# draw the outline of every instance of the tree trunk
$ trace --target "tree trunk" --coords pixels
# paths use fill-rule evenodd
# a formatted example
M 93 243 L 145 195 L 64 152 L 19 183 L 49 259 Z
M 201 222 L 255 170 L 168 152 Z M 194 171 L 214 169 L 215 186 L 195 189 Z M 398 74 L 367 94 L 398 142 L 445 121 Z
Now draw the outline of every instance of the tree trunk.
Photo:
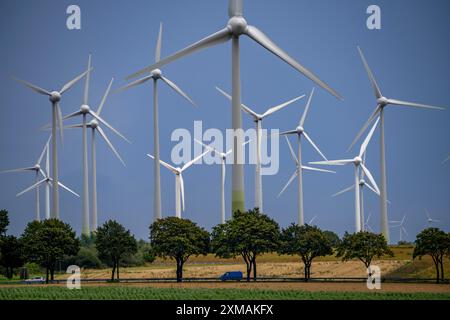
M 114 281 L 114 278 L 116 266 L 115 260 L 113 260 L 113 267 L 112 272 L 111 281 Z
M 53 267 L 51 268 L 50 269 L 51 281 L 54 281 L 54 267 Z
M 440 281 L 440 276 L 439 263 L 437 259 L 433 257 L 433 261 L 435 265 L 436 271 L 436 283 L 438 284 Z
M 46 267 L 46 284 L 50 283 L 49 282 L 49 269 L 50 268 Z
M 182 275 L 183 277 L 182 273 L 183 263 L 182 259 L 179 259 L 179 257 L 176 261 L 177 267 L 177 272 L 176 270 L 177 278 L 177 282 L 180 283 L 182 282 Z
M 443 262 L 444 258 L 443 256 L 440 261 L 441 277 L 442 282 L 446 281 L 445 280 L 444 271 L 444 266 Z
M 116 263 L 117 265 L 117 276 L 116 278 L 119 282 L 120 280 L 120 276 L 119 272 L 120 268 L 120 261 L 118 258 Z
M 309 281 L 310 277 L 311 263 L 311 262 L 308 263 L 307 274 L 307 278 Z
M 256 256 L 254 256 L 252 260 L 253 268 L 253 280 L 256 281 L 257 281 L 257 271 L 256 260 Z

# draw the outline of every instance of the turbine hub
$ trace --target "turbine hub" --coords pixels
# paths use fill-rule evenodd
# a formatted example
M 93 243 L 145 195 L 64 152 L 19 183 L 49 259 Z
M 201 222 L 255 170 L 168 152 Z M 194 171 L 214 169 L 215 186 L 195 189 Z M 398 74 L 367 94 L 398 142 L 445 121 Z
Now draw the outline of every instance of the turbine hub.
M 95 128 L 94 129 L 98 127 L 99 124 L 97 120 L 96 119 L 92 119 L 94 120 L 91 120 L 89 124 L 91 128 Z
M 302 126 L 298 126 L 296 129 L 296 130 L 298 134 L 302 134 L 304 132 L 304 128 Z
M 359 185 L 361 186 L 365 186 L 366 183 L 364 179 L 360 179 Z
M 363 162 L 361 157 L 358 156 L 354 158 L 354 161 L 355 165 L 359 165 Z
M 247 27 L 247 23 L 245 19 L 243 17 L 239 16 L 235 16 L 231 18 L 228 23 L 228 27 L 232 33 L 233 35 L 237 36 L 241 35 L 246 31 Z
M 61 94 L 59 92 L 55 91 L 53 91 L 52 93 L 51 91 L 50 101 L 54 103 L 59 102 L 61 99 Z
M 35 170 L 40 170 L 41 166 L 38 164 L 37 164 L 34 166 Z
M 90 109 L 91 108 L 87 105 L 83 104 L 80 109 L 80 111 L 84 114 L 88 113 Z
M 387 105 L 388 105 L 388 99 L 385 97 L 380 97 L 382 98 L 377 99 L 377 103 L 383 107 Z
M 159 69 L 154 69 L 156 70 L 151 71 L 151 75 L 156 79 L 159 79 L 161 77 L 162 73 L 163 72 Z

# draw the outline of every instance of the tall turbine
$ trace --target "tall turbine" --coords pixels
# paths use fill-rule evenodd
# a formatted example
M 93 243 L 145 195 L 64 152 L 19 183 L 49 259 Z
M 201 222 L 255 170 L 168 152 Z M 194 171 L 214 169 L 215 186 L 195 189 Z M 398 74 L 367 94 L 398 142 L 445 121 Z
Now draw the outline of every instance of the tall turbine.
M 102 128 L 98 120 L 95 118 L 85 125 L 86 127 L 91 129 L 91 150 L 92 172 L 92 220 L 91 231 L 96 231 L 98 227 L 98 213 L 97 190 L 97 175 L 96 152 L 96 133 L 98 133 L 119 160 L 125 167 L 125 163 L 122 158 L 108 138 L 106 134 Z M 113 77 L 109 84 L 98 108 L 95 114 L 100 117 L 104 105 L 111 89 L 114 79 Z M 66 128 L 83 128 L 85 124 L 80 124 L 76 125 L 67 126 Z M 126 141 L 129 142 L 122 134 L 118 135 Z
M 34 172 L 35 176 L 35 183 L 39 183 L 39 177 L 40 173 L 43 177 L 45 177 L 45 173 L 42 169 L 41 164 L 46 151 L 47 151 L 48 146 L 48 142 L 47 142 L 42 151 L 35 165 L 31 167 L 27 167 L 23 168 L 1 171 L 0 173 L 24 172 Z M 36 187 L 35 192 L 35 198 L 36 196 L 35 205 L 35 219 L 36 221 L 40 221 L 40 189 Z
M 403 239 L 402 234 L 409 235 L 404 227 L 405 220 L 406 218 L 406 214 L 402 217 L 404 218 L 400 221 L 388 221 L 394 225 L 390 226 L 393 228 L 399 228 L 399 241 L 400 243 Z
M 309 110 L 314 92 L 315 89 L 313 88 L 309 96 L 305 109 L 297 127 L 293 130 L 287 131 L 280 134 L 283 135 L 296 135 L 297 137 L 298 150 L 297 157 L 293 160 L 297 162 L 297 168 L 298 172 L 295 174 L 298 178 L 298 223 L 302 226 L 304 223 L 303 193 L 303 183 L 302 172 L 303 168 L 302 161 L 302 152 L 301 139 L 304 135 L 305 138 L 324 160 L 328 160 L 306 132 L 304 128 L 304 124 Z M 287 140 L 292 154 L 293 153 L 289 140 Z M 294 175 L 290 178 L 292 179 L 296 176 Z
M 230 149 L 226 152 L 222 152 L 213 147 L 214 146 L 204 144 L 204 143 L 196 139 L 194 139 L 195 141 L 203 146 L 211 152 L 212 152 L 220 158 L 221 162 L 221 222 L 223 225 L 226 221 L 225 206 L 225 189 L 226 167 L 226 157 L 232 153 L 232 149 Z M 244 145 L 249 143 L 252 140 L 248 140 L 248 141 L 244 143 Z
M 370 124 L 379 116 L 380 120 L 380 160 L 381 186 L 380 208 L 381 206 L 381 230 L 387 241 L 389 243 L 388 214 L 387 209 L 388 200 L 387 197 L 386 163 L 385 156 L 385 145 L 384 122 L 384 110 L 388 105 L 412 107 L 430 109 L 443 110 L 444 108 L 428 105 L 387 98 L 383 96 L 379 87 L 361 49 L 358 46 L 358 50 L 372 86 L 377 100 L 377 105 L 375 109 L 359 132 L 349 148 L 350 150 L 355 144 Z
M 341 99 L 340 95 L 321 80 L 291 57 L 283 50 L 275 44 L 272 40 L 256 27 L 248 25 L 243 16 L 243 0 L 229 0 L 229 8 L 228 10 L 229 20 L 226 27 L 162 60 L 129 76 L 128 79 L 134 78 L 188 55 L 200 50 L 230 41 L 231 39 L 232 44 L 232 129 L 236 131 L 233 143 L 234 159 L 232 166 L 232 212 L 239 210 L 243 212 L 245 208 L 244 180 L 243 167 L 243 155 L 242 150 L 237 150 L 243 142 L 243 138 L 241 132 L 242 127 L 241 108 L 240 58 L 240 36 L 245 35 L 252 39 L 267 50 L 272 53 L 336 97 Z
M 367 136 L 362 144 L 359 153 L 354 159 L 334 160 L 326 161 L 310 162 L 311 164 L 328 165 L 337 165 L 337 166 L 350 164 L 354 164 L 355 168 L 355 181 L 354 185 L 355 195 L 355 228 L 356 232 L 360 232 L 362 223 L 361 224 L 360 199 L 360 190 L 359 186 L 360 182 L 359 169 L 360 167 L 364 172 L 377 193 L 379 193 L 378 187 L 371 173 L 367 168 L 363 162 L 363 157 L 368 145 L 379 122 L 379 118 L 378 118 Z
M 87 70 L 72 80 L 68 82 L 58 91 L 49 91 L 23 80 L 17 78 L 13 78 L 39 94 L 48 96 L 52 105 L 52 126 L 51 124 L 52 132 L 52 172 L 54 183 L 53 191 L 52 208 L 51 216 L 54 218 L 59 219 L 60 216 L 59 211 L 59 179 L 58 170 L 57 147 L 57 137 L 56 133 L 57 127 L 59 127 L 61 143 L 63 143 L 63 131 L 62 118 L 60 106 L 60 101 L 63 94 L 69 90 L 86 75 L 92 70 Z
M 293 99 L 276 106 L 269 108 L 264 114 L 259 114 L 247 106 L 243 104 L 241 104 L 242 109 L 253 118 L 256 126 L 256 155 L 255 178 L 255 207 L 259 208 L 260 212 L 263 212 L 263 193 L 262 188 L 261 165 L 261 150 L 262 128 L 262 120 L 268 116 L 280 110 L 306 96 L 302 95 Z M 217 87 L 216 89 L 232 102 L 232 97 L 221 89 Z
M 210 149 L 192 160 L 188 162 L 181 168 L 172 166 L 165 162 L 160 159 L 160 163 L 175 174 L 175 201 L 176 217 L 181 218 L 181 212 L 184 211 L 185 206 L 184 189 L 184 182 L 183 178 L 182 173 L 205 155 L 210 152 Z M 155 161 L 155 157 L 149 154 L 146 155 Z
M 177 86 L 177 85 L 167 78 L 163 76 L 161 70 L 156 67 L 146 71 L 151 74 L 126 85 L 119 90 L 124 90 L 139 85 L 153 79 L 153 120 L 154 124 L 153 126 L 154 132 L 153 136 L 154 142 L 154 151 L 155 161 L 158 163 L 160 159 L 159 136 L 158 99 L 158 93 L 157 86 L 158 80 L 162 80 L 166 84 L 193 105 L 196 106 L 192 99 Z M 160 166 L 154 166 L 154 219 L 156 220 L 161 218 L 161 194 L 160 171 Z M 162 22 L 160 26 L 156 49 L 155 56 L 155 63 L 160 62 L 161 55 L 162 35 Z
M 298 225 L 304 225 L 303 197 L 303 185 L 302 180 L 303 170 L 310 171 L 324 172 L 331 173 L 336 173 L 333 171 L 311 167 L 302 165 L 301 160 L 301 152 L 298 153 L 298 158 L 296 155 L 286 135 L 285 137 L 286 141 L 289 147 L 290 152 L 293 159 L 296 165 L 295 171 L 286 184 L 280 192 L 277 197 L 280 197 L 283 193 L 296 177 L 298 178 Z

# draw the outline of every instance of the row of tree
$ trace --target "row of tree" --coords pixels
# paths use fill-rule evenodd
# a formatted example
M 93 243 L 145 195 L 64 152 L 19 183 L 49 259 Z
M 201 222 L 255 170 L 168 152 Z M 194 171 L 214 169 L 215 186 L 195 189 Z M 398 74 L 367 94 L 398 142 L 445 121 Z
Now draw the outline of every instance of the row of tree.
M 315 258 L 334 254 L 344 261 L 358 259 L 369 269 L 373 259 L 393 254 L 383 235 L 368 232 L 346 233 L 342 240 L 333 232 L 321 230 L 316 226 L 293 224 L 283 229 L 272 219 L 256 209 L 245 212 L 236 212 L 226 223 L 215 226 L 210 233 L 190 220 L 171 217 L 157 220 L 150 227 L 150 245 L 146 246 L 142 254 L 146 262 L 152 262 L 155 256 L 173 259 L 176 263 L 176 277 L 179 283 L 183 279 L 183 266 L 190 257 L 212 253 L 221 258 L 233 258 L 241 256 L 246 265 L 246 276 L 248 281 L 257 279 L 257 257 L 265 253 L 276 252 L 280 254 L 297 255 L 304 265 L 304 281 L 310 280 L 312 263 Z M 21 267 L 25 261 L 36 263 L 46 269 L 47 280 L 53 280 L 57 263 L 80 254 L 80 244 L 94 246 L 99 259 L 107 265 L 112 267 L 111 280 L 119 279 L 120 267 L 128 257 L 134 255 L 142 245 L 132 234 L 116 221 L 108 221 L 100 227 L 91 239 L 78 239 L 70 226 L 58 220 L 49 220 L 29 223 L 20 238 L 5 235 L 9 223 L 6 211 L 0 211 L 0 263 L 8 277 L 12 277 L 14 268 Z M 450 255 L 450 235 L 436 228 L 427 228 L 419 234 L 415 243 L 413 258 L 430 255 L 436 267 L 436 282 L 444 281 L 444 257 Z

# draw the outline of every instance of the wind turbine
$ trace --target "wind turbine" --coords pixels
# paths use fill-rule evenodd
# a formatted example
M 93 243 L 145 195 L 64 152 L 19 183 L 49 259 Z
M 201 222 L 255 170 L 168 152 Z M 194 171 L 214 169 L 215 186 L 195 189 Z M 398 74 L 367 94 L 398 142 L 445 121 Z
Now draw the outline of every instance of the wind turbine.
M 361 219 L 360 217 L 361 225 L 361 229 L 363 232 L 365 228 L 364 223 L 365 219 L 364 208 L 364 187 L 366 187 L 374 193 L 380 196 L 380 193 L 373 187 L 364 179 L 365 175 L 364 171 L 363 170 L 360 174 L 359 186 L 360 198 L 360 209 Z M 332 195 L 332 197 L 335 197 L 355 189 L 355 185 L 353 183 L 352 185 Z M 366 156 L 365 152 L 362 158 L 363 159 L 362 163 L 365 165 L 366 164 L 365 160 Z
M 170 80 L 162 75 L 162 71 L 156 67 L 142 73 L 150 73 L 150 74 L 127 85 L 119 90 L 123 90 L 142 84 L 150 80 L 153 80 L 153 126 L 154 132 L 153 136 L 154 142 L 154 151 L 155 161 L 159 162 L 160 158 L 159 137 L 158 99 L 158 92 L 157 88 L 158 80 L 162 80 L 166 84 L 193 105 L 196 106 L 192 99 L 185 93 L 174 83 Z M 160 171 L 160 166 L 154 166 L 154 219 L 156 220 L 161 218 L 161 194 Z M 162 39 L 162 24 L 160 24 L 159 34 L 158 37 L 155 55 L 155 63 L 160 63 Z
M 240 64 L 240 36 L 245 35 L 247 36 L 269 51 L 336 97 L 341 99 L 341 96 L 311 72 L 291 57 L 283 50 L 275 44 L 272 40 L 256 27 L 247 24 L 243 16 L 243 0 L 229 0 L 228 14 L 230 18 L 225 28 L 222 29 L 164 59 L 129 76 L 127 79 L 134 78 L 188 55 L 200 50 L 230 41 L 231 39 L 232 45 L 232 128 L 236 134 L 233 142 L 234 160 L 232 166 L 232 212 L 239 210 L 243 212 L 245 208 L 244 180 L 243 167 L 243 156 L 242 152 L 236 152 L 243 139 L 241 132 L 242 126 L 241 103 Z
M 40 171 L 43 176 L 43 179 L 37 182 L 16 195 L 16 196 L 20 196 L 34 189 L 38 191 L 42 184 L 45 184 L 45 219 L 51 219 L 50 212 L 50 187 L 53 187 L 53 179 L 49 175 L 50 169 L 50 165 L 49 146 L 51 137 L 50 137 L 44 149 L 46 156 L 45 171 L 41 169 Z M 58 185 L 65 190 L 71 193 L 77 197 L 80 196 L 75 192 L 63 184 L 58 180 Z
M 184 182 L 183 178 L 182 173 L 205 155 L 210 152 L 210 149 L 192 160 L 186 163 L 182 168 L 173 166 L 161 160 L 160 159 L 160 163 L 175 174 L 175 201 L 176 217 L 181 218 L 181 212 L 184 211 L 185 206 L 184 191 Z M 155 157 L 149 154 L 146 155 L 155 161 Z
M 256 144 L 256 155 L 255 178 L 255 207 L 259 208 L 260 212 L 263 212 L 263 193 L 262 188 L 261 165 L 261 144 L 262 120 L 268 116 L 280 110 L 306 96 L 302 95 L 293 99 L 278 105 L 270 108 L 265 112 L 263 114 L 259 114 L 247 106 L 243 104 L 241 104 L 242 109 L 253 118 L 256 126 L 256 135 L 257 139 Z M 232 102 L 232 97 L 221 89 L 217 87 L 216 89 Z
M 83 128 L 84 131 L 84 126 L 91 129 L 91 150 L 92 172 L 92 223 L 91 230 L 96 231 L 98 227 L 97 183 L 97 175 L 96 152 L 96 133 L 98 133 L 119 160 L 125 167 L 125 163 L 122 158 L 113 145 L 102 128 L 96 117 L 89 122 L 90 123 L 67 126 L 66 128 Z M 101 113 L 114 81 L 114 78 L 112 78 L 101 101 L 99 106 L 96 112 L 90 111 L 98 117 L 99 117 Z M 130 143 L 125 137 L 116 130 L 115 132 L 124 140 Z M 83 121 L 85 118 L 83 114 Z
M 0 173 L 26 172 L 34 172 L 35 176 L 35 183 L 39 183 L 39 174 L 40 174 L 45 177 L 45 172 L 42 170 L 41 165 L 44 156 L 46 151 L 48 150 L 48 146 L 49 142 L 47 142 L 42 151 L 35 165 L 31 167 L 27 167 L 23 168 L 1 171 Z M 40 221 L 40 192 L 39 188 L 36 188 L 35 193 L 36 191 L 35 214 L 35 219 L 36 221 Z
M 390 221 L 390 223 L 395 224 L 397 225 L 393 225 L 392 228 L 394 228 L 398 227 L 399 229 L 399 242 L 403 241 L 402 240 L 402 236 L 404 232 L 405 235 L 409 235 L 404 227 L 405 219 L 406 219 L 406 215 L 404 215 L 403 219 L 400 221 Z
M 212 152 L 220 158 L 221 162 L 221 222 L 223 225 L 226 221 L 225 212 L 225 187 L 226 167 L 226 159 L 228 155 L 232 153 L 232 149 L 230 149 L 226 152 L 222 152 L 213 147 L 214 146 L 204 144 L 204 143 L 196 139 L 194 139 L 195 141 L 203 146 L 211 152 Z M 244 145 L 248 144 L 251 140 L 246 141 Z
M 301 164 L 301 155 L 299 151 L 299 159 L 295 154 L 291 145 L 286 135 L 285 136 L 291 155 L 296 165 L 296 169 L 294 173 L 283 188 L 278 195 L 279 198 L 297 176 L 299 182 L 298 185 L 298 225 L 304 225 L 303 204 L 303 191 L 302 178 L 303 170 L 312 171 L 324 172 L 331 173 L 336 173 L 333 171 L 305 166 Z
M 363 231 L 369 230 L 370 232 L 374 233 L 374 231 L 370 225 L 369 222 L 372 215 L 372 213 L 370 212 L 367 218 L 364 223 L 364 226 Z
M 308 225 L 312 225 L 312 223 L 316 220 L 317 216 L 316 214 L 315 216 L 310 219 L 308 223 Z
M 279 195 L 280 196 L 285 189 L 296 176 L 298 177 L 298 223 L 303 226 L 304 222 L 303 194 L 303 186 L 302 171 L 303 169 L 312 170 L 310 167 L 306 167 L 302 165 L 302 152 L 301 139 L 304 135 L 305 138 L 324 160 L 328 160 L 306 132 L 304 128 L 305 119 L 309 110 L 314 92 L 315 89 L 313 88 L 309 96 L 305 109 L 297 127 L 293 130 L 282 132 L 281 135 L 297 135 L 297 140 L 298 148 L 297 157 L 295 157 L 292 147 L 288 139 L 285 139 L 288 143 L 293 158 L 297 165 L 297 172 L 291 178 L 286 186 Z M 315 169 L 317 172 L 323 169 Z
M 429 209 L 425 209 L 425 211 L 427 218 L 428 227 L 432 227 L 430 226 L 434 223 L 438 223 L 441 221 L 439 220 L 432 219 L 428 210 Z
M 389 238 L 388 217 L 387 206 L 388 202 L 387 195 L 386 167 L 385 150 L 384 119 L 384 108 L 390 105 L 395 106 L 403 106 L 439 110 L 443 110 L 444 108 L 428 105 L 394 99 L 390 99 L 383 96 L 376 80 L 369 66 L 361 49 L 357 47 L 375 94 L 377 106 L 367 121 L 361 129 L 352 143 L 349 148 L 350 149 L 354 146 L 357 141 L 370 124 L 379 116 L 380 120 L 380 162 L 381 184 L 381 195 L 380 199 L 381 213 L 381 230 L 387 241 L 389 244 Z
M 51 124 L 52 132 L 52 167 L 53 165 L 52 171 L 54 183 L 53 192 L 52 212 L 51 213 L 53 218 L 59 219 L 60 216 L 59 211 L 59 179 L 58 170 L 57 147 L 57 137 L 56 133 L 57 127 L 59 127 L 61 143 L 63 143 L 63 131 L 62 118 L 60 106 L 60 101 L 63 94 L 69 90 L 86 75 L 92 70 L 87 70 L 62 86 L 62 88 L 58 91 L 49 91 L 23 80 L 16 78 L 13 79 L 23 84 L 39 94 L 48 96 L 52 106 L 52 126 Z
M 359 186 L 360 183 L 359 170 L 360 167 L 364 172 L 377 193 L 379 193 L 378 187 L 371 173 L 367 168 L 363 162 L 362 158 L 377 126 L 380 118 L 378 118 L 367 136 L 362 144 L 359 153 L 354 159 L 336 160 L 326 161 L 310 162 L 311 164 L 328 165 L 341 165 L 354 164 L 355 168 L 355 182 L 354 186 L 355 192 L 355 229 L 357 233 L 361 231 L 360 193 Z

